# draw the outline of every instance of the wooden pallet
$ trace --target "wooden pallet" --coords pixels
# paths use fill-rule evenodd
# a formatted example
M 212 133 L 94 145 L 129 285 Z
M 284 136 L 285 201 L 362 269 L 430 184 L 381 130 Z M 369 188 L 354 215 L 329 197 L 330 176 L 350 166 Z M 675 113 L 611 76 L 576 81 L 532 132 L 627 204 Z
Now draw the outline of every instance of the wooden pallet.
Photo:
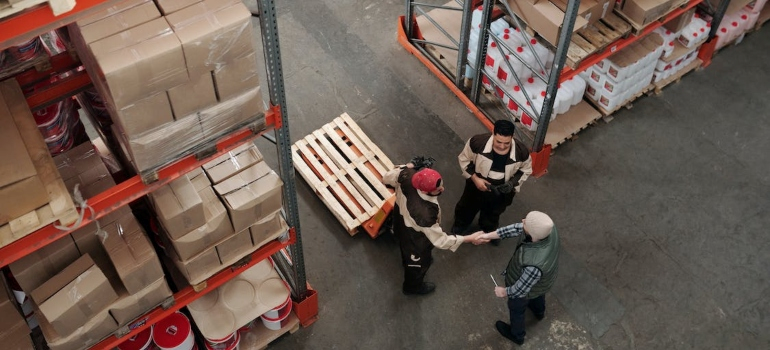
M 392 208 L 395 198 L 394 192 L 381 183 L 381 177 L 395 166 L 345 112 L 339 117 L 292 145 L 292 155 L 295 168 L 350 234 L 355 235 L 361 227 L 373 238 L 378 235 L 380 226 Z
M 293 311 L 292 311 L 286 324 L 279 330 L 271 330 L 265 327 L 260 319 L 256 319 L 252 328 L 247 332 L 241 333 L 241 338 L 239 346 L 239 349 L 244 350 L 259 350 L 266 349 L 270 343 L 286 334 L 293 334 L 300 328 L 299 320 Z
M 54 16 L 57 16 L 73 9 L 76 3 L 76 0 L 0 0 L 0 18 L 4 18 L 41 4 L 46 4 L 51 7 Z
M 648 93 L 648 92 L 655 87 L 651 84 L 641 90 L 628 99 L 611 110 L 607 110 L 602 107 L 598 102 L 591 99 L 587 99 L 595 108 L 599 110 L 606 119 L 622 108 L 630 109 L 633 108 L 632 102 L 644 95 Z
M 29 109 L 26 104 L 15 104 L 11 103 L 8 107 L 23 139 L 38 176 L 48 192 L 49 200 L 48 204 L 27 213 L 5 224 L 0 226 L 0 246 L 4 246 L 29 234 L 45 226 L 58 221 L 62 225 L 70 225 L 76 221 L 79 215 L 70 195 L 62 180 L 39 130 Z M 23 94 L 17 83 L 13 78 L 0 83 L 0 95 L 4 96 L 7 101 L 25 101 Z
M 656 95 L 662 94 L 662 89 L 667 86 L 671 84 L 678 83 L 684 75 L 692 71 L 698 69 L 702 65 L 702 61 L 697 58 L 692 62 L 684 67 L 677 73 L 669 77 L 658 82 L 652 83 L 652 89 L 650 90 L 650 94 L 654 93 Z
M 631 33 L 635 35 L 639 35 L 645 28 L 651 24 L 656 22 L 660 22 L 668 16 L 672 12 L 679 9 L 687 6 L 689 2 L 688 0 L 680 0 L 678 4 L 672 6 L 665 14 L 661 16 L 656 20 L 643 25 L 638 23 L 631 19 L 619 10 L 615 9 L 615 14 L 623 19 L 630 24 L 632 28 Z
M 608 13 L 604 18 L 577 31 L 573 35 L 571 39 L 571 43 L 568 49 L 566 64 L 573 69 L 577 67 L 582 60 L 591 55 L 602 50 L 618 39 L 625 36 L 631 32 L 632 28 L 626 21 L 612 13 Z

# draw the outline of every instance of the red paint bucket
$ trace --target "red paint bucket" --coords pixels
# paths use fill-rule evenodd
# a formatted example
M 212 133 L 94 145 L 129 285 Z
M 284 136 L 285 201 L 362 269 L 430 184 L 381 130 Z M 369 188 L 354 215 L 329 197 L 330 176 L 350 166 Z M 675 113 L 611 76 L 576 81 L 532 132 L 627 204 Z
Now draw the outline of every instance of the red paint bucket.
M 175 312 L 164 319 L 155 324 L 152 339 L 160 350 L 192 350 L 195 345 L 194 337 L 189 319 L 183 314 L 179 312 Z
M 153 343 L 152 339 L 153 333 L 153 328 L 151 327 L 146 329 L 138 334 L 128 339 L 122 343 L 118 347 L 117 345 L 117 350 L 148 350 L 152 349 Z
M 206 339 L 206 350 L 237 350 L 239 346 L 240 338 L 240 333 L 237 331 L 224 339 L 217 340 L 213 339 Z

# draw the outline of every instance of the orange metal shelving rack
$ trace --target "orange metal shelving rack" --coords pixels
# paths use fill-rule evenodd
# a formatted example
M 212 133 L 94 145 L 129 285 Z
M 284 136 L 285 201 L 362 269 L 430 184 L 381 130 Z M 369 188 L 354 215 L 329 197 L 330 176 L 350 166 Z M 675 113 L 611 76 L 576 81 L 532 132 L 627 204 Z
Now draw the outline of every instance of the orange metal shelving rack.
M 274 2 L 270 0 L 258 0 L 267 73 L 271 108 L 265 112 L 265 126 L 258 131 L 246 126 L 216 141 L 216 152 L 201 160 L 192 155 L 183 158 L 157 171 L 156 178 L 151 184 L 144 184 L 141 176 L 137 175 L 87 200 L 88 205 L 93 209 L 93 213 L 82 220 L 82 226 L 136 200 L 210 160 L 271 131 L 275 132 L 280 158 L 280 171 L 284 184 L 284 195 L 287 220 L 290 226 L 288 242 L 273 241 L 255 251 L 240 265 L 228 267 L 208 279 L 205 288 L 197 292 L 188 286 L 174 294 L 173 303 L 165 308 L 156 307 L 127 326 L 129 331 L 119 338 L 113 335 L 93 346 L 92 349 L 110 349 L 212 290 L 220 286 L 255 264 L 273 255 L 279 263 L 285 259 L 278 252 L 285 248 L 290 249 L 292 259 L 289 273 L 283 272 L 291 286 L 295 312 L 303 326 L 308 326 L 317 319 L 318 311 L 317 293 L 308 286 L 305 277 L 293 166 L 291 160 L 283 81 Z M 54 16 L 47 4 L 31 8 L 11 17 L 0 19 L 0 50 L 76 21 L 82 17 L 120 1 L 98 0 L 78 0 L 74 9 L 58 17 Z M 49 225 L 0 249 L 0 266 L 5 266 L 69 233 Z M 27 101 L 31 109 L 37 109 L 83 90 L 92 83 L 84 70 L 63 79 L 45 90 L 28 95 Z M 45 72 L 28 71 L 15 76 L 21 85 L 27 85 L 47 78 L 51 72 L 71 70 L 81 65 L 71 55 L 64 53 L 51 58 L 51 69 Z

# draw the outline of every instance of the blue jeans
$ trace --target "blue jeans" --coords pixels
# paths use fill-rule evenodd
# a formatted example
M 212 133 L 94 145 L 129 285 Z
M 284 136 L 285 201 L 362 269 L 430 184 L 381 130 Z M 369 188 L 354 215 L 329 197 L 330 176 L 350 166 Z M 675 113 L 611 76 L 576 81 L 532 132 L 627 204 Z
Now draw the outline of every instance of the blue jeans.
M 511 333 L 515 339 L 523 340 L 526 334 L 525 329 L 525 311 L 528 306 L 536 316 L 540 315 L 544 315 L 545 309 L 545 295 L 540 296 L 532 299 L 522 298 L 509 298 L 507 303 L 510 314 L 510 319 Z

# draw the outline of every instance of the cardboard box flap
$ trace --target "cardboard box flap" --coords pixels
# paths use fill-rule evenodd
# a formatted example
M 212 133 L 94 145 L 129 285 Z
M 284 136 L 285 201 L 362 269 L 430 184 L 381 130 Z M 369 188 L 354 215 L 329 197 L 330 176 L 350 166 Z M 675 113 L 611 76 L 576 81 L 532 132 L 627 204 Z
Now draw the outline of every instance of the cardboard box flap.
M 134 45 L 139 43 L 161 35 L 168 35 L 173 32 L 165 18 L 158 18 L 122 32 L 88 44 L 89 47 L 96 57 L 100 55 Z
M 163 14 L 164 15 L 168 15 L 199 2 L 201 0 L 155 0 L 158 7 Z
M 239 208 L 249 203 L 253 202 L 255 198 L 267 198 L 267 195 L 280 189 L 283 183 L 278 175 L 272 172 L 245 187 L 240 191 L 236 191 L 225 195 L 223 200 L 227 201 L 231 208 Z M 251 186 L 256 183 L 259 185 Z
M 113 5 L 101 9 L 100 11 L 90 15 L 78 20 L 76 23 L 79 26 L 84 26 L 98 21 L 134 7 L 151 1 L 152 0 L 124 0 L 110 3 Z
M 206 222 L 204 225 L 178 238 L 170 239 L 178 258 L 184 261 L 192 259 L 197 255 L 210 247 L 214 246 L 219 242 L 235 232 L 223 204 L 216 195 L 211 187 L 207 187 L 199 192 L 204 204 L 204 214 Z
M 98 40 L 118 33 L 141 24 L 160 17 L 160 13 L 153 2 L 147 2 L 128 9 L 84 26 L 81 26 L 80 31 L 82 36 L 86 43 L 94 42 Z
M 265 162 L 260 162 L 252 166 L 242 170 L 241 172 L 218 184 L 214 185 L 214 189 L 218 195 L 223 197 L 245 187 L 270 173 L 272 171 Z
M 71 235 L 67 235 L 33 252 L 10 264 L 10 269 L 19 284 L 25 292 L 29 293 L 40 286 L 47 280 L 55 275 L 79 258 L 80 254 Z
M 38 305 L 42 304 L 72 281 L 92 267 L 95 264 L 87 253 L 68 266 L 63 270 L 34 290 L 30 295 L 33 301 Z
M 240 172 L 242 170 L 262 161 L 263 157 L 254 144 L 248 143 L 237 148 L 203 165 L 206 173 L 213 184 L 217 184 Z
M 63 180 L 67 180 L 84 172 L 96 166 L 103 161 L 90 142 L 86 142 L 67 151 L 52 158 Z
M 209 179 L 201 167 L 199 167 L 187 174 L 196 191 L 199 192 L 206 188 L 211 188 L 211 183 Z

